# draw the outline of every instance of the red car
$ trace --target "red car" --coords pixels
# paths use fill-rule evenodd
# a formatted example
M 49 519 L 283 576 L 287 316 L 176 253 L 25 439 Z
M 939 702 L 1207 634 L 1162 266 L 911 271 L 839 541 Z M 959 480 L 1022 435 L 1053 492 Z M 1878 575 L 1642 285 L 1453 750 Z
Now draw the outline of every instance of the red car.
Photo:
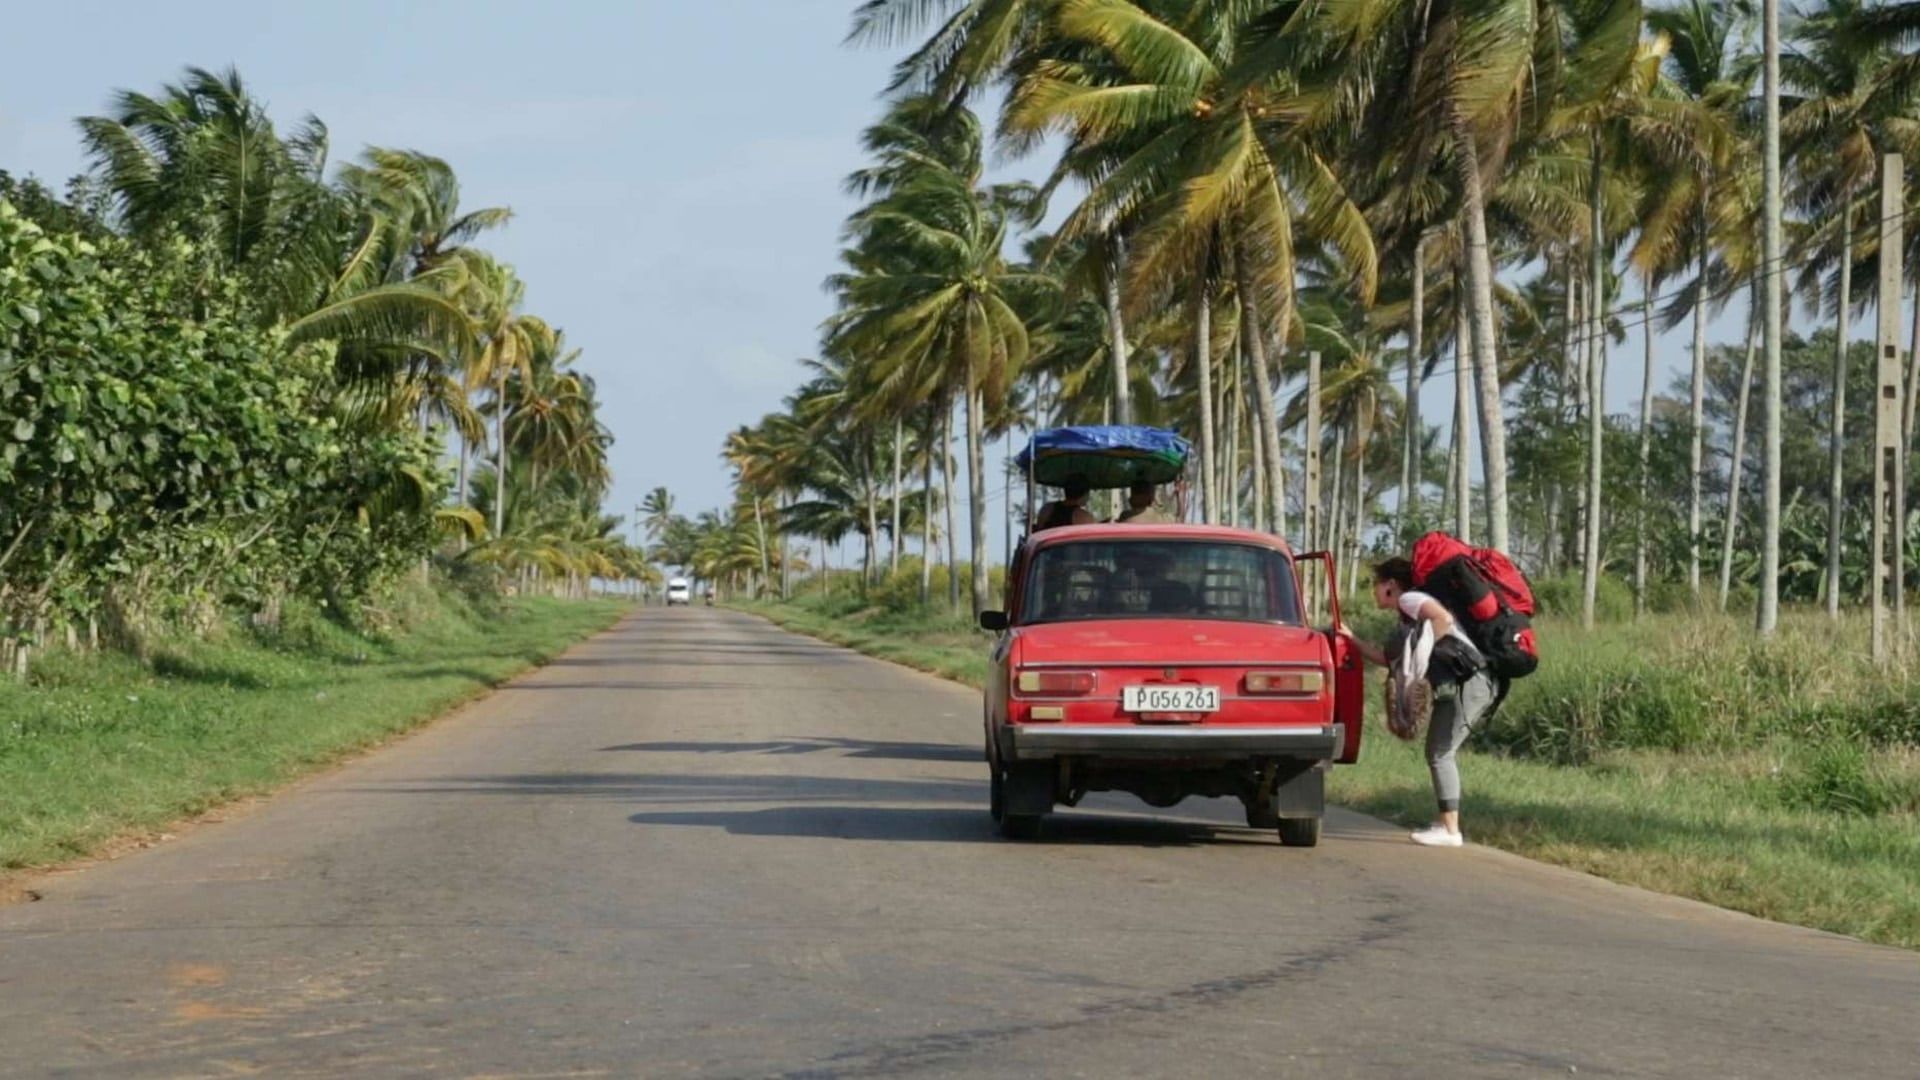
M 985 752 L 991 771 L 991 813 L 1003 836 L 1030 839 L 1055 805 L 1073 806 L 1089 791 L 1128 791 L 1155 807 L 1170 807 L 1190 796 L 1233 797 L 1243 802 L 1249 827 L 1276 829 L 1284 845 L 1314 846 L 1322 828 L 1325 771 L 1333 764 L 1356 761 L 1360 745 L 1363 689 L 1360 661 L 1343 638 L 1306 625 L 1299 562 L 1322 561 L 1332 598 L 1333 567 L 1325 552 L 1295 556 L 1280 537 L 1213 526 L 1112 524 L 1055 528 L 1035 535 L 1020 548 L 1008 575 L 1008 610 L 982 612 L 981 626 L 1000 633 L 993 652 L 986 698 Z

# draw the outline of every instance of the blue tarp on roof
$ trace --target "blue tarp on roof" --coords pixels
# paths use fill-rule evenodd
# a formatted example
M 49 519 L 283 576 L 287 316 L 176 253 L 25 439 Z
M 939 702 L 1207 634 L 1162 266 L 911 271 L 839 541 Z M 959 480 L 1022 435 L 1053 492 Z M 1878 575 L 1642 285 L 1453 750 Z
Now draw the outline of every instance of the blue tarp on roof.
M 1024 473 L 1032 462 L 1032 474 L 1037 482 L 1058 488 L 1077 476 L 1092 488 L 1125 488 L 1139 482 L 1171 483 L 1182 475 L 1191 445 L 1175 431 L 1144 426 L 1108 425 L 1065 427 L 1038 431 L 1014 461 Z

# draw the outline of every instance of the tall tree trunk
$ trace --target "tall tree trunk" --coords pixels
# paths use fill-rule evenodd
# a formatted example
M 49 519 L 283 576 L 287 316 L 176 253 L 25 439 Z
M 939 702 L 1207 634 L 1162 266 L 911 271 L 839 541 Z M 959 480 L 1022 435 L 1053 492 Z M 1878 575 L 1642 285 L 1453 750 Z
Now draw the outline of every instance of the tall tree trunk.
M 1825 576 L 1826 609 L 1830 619 L 1839 619 L 1844 487 L 1843 446 L 1848 360 L 1853 212 L 1851 188 L 1844 194 L 1839 273 L 1839 289 L 1829 437 L 1830 474 Z
M 1424 255 L 1427 236 L 1423 231 L 1416 240 L 1411 270 L 1412 282 L 1411 310 L 1403 413 L 1404 443 L 1399 492 L 1398 528 L 1404 539 L 1411 540 L 1410 529 L 1418 511 L 1420 478 L 1418 464 L 1421 429 L 1419 401 L 1422 362 L 1424 358 Z
M 1771 636 L 1777 628 L 1779 599 L 1778 582 L 1780 563 L 1782 404 L 1781 339 L 1783 252 L 1780 160 L 1779 0 L 1763 0 L 1763 321 L 1762 330 L 1764 369 L 1763 536 L 1756 628 L 1761 637 Z
M 789 496 L 784 491 L 778 498 L 776 508 L 780 520 L 778 527 L 780 558 L 780 596 L 783 601 L 791 598 L 792 573 L 791 540 L 785 520 L 785 513 Z
M 922 501 L 922 562 L 919 600 L 923 609 L 931 605 L 932 569 L 934 558 L 933 533 L 934 509 L 933 501 L 934 481 L 934 439 L 938 426 L 929 408 L 922 448 L 923 452 L 922 477 L 923 482 Z
M 954 491 L 955 483 L 956 460 L 952 452 L 954 402 L 949 398 L 943 402 L 942 436 L 943 480 L 945 503 L 946 534 L 944 551 L 948 574 L 948 605 L 950 610 L 957 611 L 960 603 L 960 584 L 958 576 L 957 551 L 959 536 L 957 529 Z
M 1105 287 L 1105 297 L 1110 337 L 1109 349 L 1114 383 L 1112 400 L 1118 424 L 1131 424 L 1130 387 L 1128 376 L 1128 351 L 1122 307 L 1122 281 L 1125 259 L 1125 243 L 1118 233 L 1110 234 Z
M 1727 609 L 1731 580 L 1732 557 L 1738 522 L 1738 511 L 1742 488 L 1741 475 L 1745 452 L 1750 400 L 1757 341 L 1757 321 L 1750 312 L 1739 384 L 1732 442 L 1728 489 L 1719 570 L 1718 607 L 1723 614 Z M 1750 290 L 1749 308 L 1753 306 L 1750 295 L 1758 290 Z
M 1332 456 L 1333 468 L 1325 496 L 1331 503 L 1320 517 L 1323 532 L 1321 536 L 1302 536 L 1302 544 L 1335 552 L 1336 559 L 1344 560 L 1345 489 L 1342 481 L 1345 474 L 1346 428 L 1336 421 L 1333 426 L 1335 436 Z
M 1347 591 L 1350 595 L 1356 588 L 1358 567 L 1364 544 L 1364 536 L 1368 525 L 1365 480 L 1370 430 L 1366 418 L 1356 417 L 1355 447 L 1356 457 L 1354 469 L 1354 505 L 1352 523 L 1352 544 L 1348 558 Z
M 969 477 L 970 515 L 971 594 L 973 614 L 977 615 L 988 606 L 988 590 L 989 584 L 986 545 L 986 498 L 984 468 L 983 427 L 984 395 L 975 385 L 968 390 L 966 416 L 966 447 Z M 974 383 L 976 374 L 969 370 L 969 384 Z
M 1707 238 L 1707 201 L 1703 192 L 1699 226 L 1701 233 L 1697 254 L 1699 282 L 1692 314 L 1692 363 L 1690 387 L 1690 491 L 1688 529 L 1688 584 L 1694 606 L 1697 610 L 1703 605 L 1701 572 L 1700 543 L 1703 527 L 1703 491 L 1705 456 L 1705 427 L 1704 416 L 1706 357 L 1705 325 L 1706 319 L 1706 286 L 1710 248 Z
M 1590 629 L 1595 623 L 1600 558 L 1602 495 L 1606 344 L 1604 339 L 1605 285 L 1606 262 L 1602 205 L 1602 159 L 1597 139 L 1591 147 L 1588 317 L 1589 321 L 1587 411 L 1589 441 L 1583 567 L 1582 623 Z
M 1474 368 L 1479 380 L 1479 417 L 1487 476 L 1482 480 L 1488 507 L 1491 547 L 1504 552 L 1509 548 L 1505 432 L 1496 350 L 1496 330 L 1493 305 L 1493 274 L 1487 238 L 1484 201 L 1473 132 L 1465 118 L 1456 115 L 1454 130 L 1461 177 L 1472 326 Z
M 1192 301 L 1194 334 L 1193 356 L 1197 374 L 1200 412 L 1199 450 L 1201 461 L 1200 473 L 1201 519 L 1205 524 L 1215 524 L 1220 520 L 1219 505 L 1220 495 L 1216 486 L 1214 412 L 1211 360 L 1211 337 L 1210 304 L 1204 267 L 1195 276 Z
M 1469 406 L 1472 379 L 1473 331 L 1466 291 L 1457 287 L 1461 278 L 1456 274 L 1456 334 L 1455 395 L 1450 477 L 1454 504 L 1454 531 L 1462 541 L 1471 542 L 1471 487 L 1467 448 L 1471 440 L 1471 415 Z
M 1651 453 L 1652 398 L 1654 391 L 1654 281 L 1649 278 L 1644 283 L 1643 320 L 1644 361 L 1642 391 L 1639 410 L 1637 494 L 1634 579 L 1636 616 L 1644 614 L 1647 608 L 1648 572 L 1648 523 L 1647 506 Z
M 1247 353 L 1253 372 L 1257 411 L 1267 473 L 1266 494 L 1270 504 L 1270 519 L 1275 533 L 1284 534 L 1286 530 L 1285 487 L 1285 470 L 1279 443 L 1279 421 L 1265 345 L 1263 322 L 1243 257 L 1235 259 L 1243 322 L 1242 335 L 1247 345 Z
M 507 408 L 505 393 L 506 376 L 503 369 L 496 381 L 496 406 L 494 419 L 496 451 L 494 534 L 496 538 L 504 535 L 504 516 L 507 497 L 507 449 L 504 434 L 504 421 Z
M 1261 532 L 1268 531 L 1268 504 L 1266 494 L 1268 475 L 1265 463 L 1266 449 L 1266 440 L 1260 437 L 1258 412 L 1257 408 L 1249 413 L 1249 439 L 1252 449 L 1252 502 L 1251 523 L 1254 530 Z
M 903 459 L 905 437 L 904 416 L 896 416 L 894 423 L 892 465 L 890 559 L 889 566 L 890 574 L 898 574 L 904 539 L 901 528 L 902 514 Z
M 757 533 L 760 559 L 760 580 L 763 585 L 771 581 L 771 566 L 767 532 L 764 519 L 761 496 L 756 492 L 752 497 L 755 524 Z
M 1245 473 L 1241 461 L 1241 437 L 1245 414 L 1244 401 L 1244 381 L 1241 360 L 1240 343 L 1236 341 L 1231 361 L 1231 388 L 1229 434 L 1229 443 L 1227 453 L 1227 470 L 1223 486 L 1228 503 L 1228 525 L 1237 528 L 1241 526 L 1242 518 L 1241 482 Z
M 460 438 L 460 450 L 458 468 L 457 505 L 462 508 L 467 508 L 469 504 L 470 477 L 472 450 L 471 443 L 463 434 Z M 466 529 L 462 529 L 458 541 L 458 549 L 463 552 L 469 548 L 469 540 Z
M 874 439 L 866 438 L 861 453 L 863 476 L 863 497 L 865 516 L 865 549 L 863 554 L 862 581 L 863 589 L 870 587 L 877 578 L 877 541 L 879 524 L 878 505 L 879 480 Z

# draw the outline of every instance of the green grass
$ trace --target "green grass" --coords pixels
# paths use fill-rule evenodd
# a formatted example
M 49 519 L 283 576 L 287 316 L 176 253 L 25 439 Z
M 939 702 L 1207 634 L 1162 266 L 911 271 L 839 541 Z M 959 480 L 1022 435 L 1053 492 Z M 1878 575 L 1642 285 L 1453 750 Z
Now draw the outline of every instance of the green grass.
M 1882 671 L 1861 658 L 1866 633 L 1857 621 L 1837 628 L 1817 614 L 1794 614 L 1773 643 L 1756 644 L 1743 622 L 1715 617 L 1665 616 L 1586 631 L 1551 618 L 1540 626 L 1547 662 L 1536 676 L 1517 684 L 1509 701 L 1463 755 L 1464 822 L 1472 840 L 1620 881 L 1774 919 L 1920 949 L 1920 684 L 1903 670 Z M 844 593 L 832 604 L 817 597 L 747 607 L 782 625 L 977 687 L 983 679 L 988 638 L 954 616 L 863 609 Z M 1330 796 L 1345 805 L 1407 825 L 1425 824 L 1434 808 L 1422 752 L 1389 736 L 1377 717 L 1377 685 L 1369 679 L 1369 728 L 1361 761 L 1331 774 Z
M 610 624 L 626 609 L 622 602 L 518 599 L 483 613 L 450 596 L 415 596 L 399 628 L 382 635 L 355 634 L 309 613 L 289 612 L 278 632 L 264 635 L 232 628 L 213 641 L 161 644 L 145 664 L 121 653 L 53 654 L 41 659 L 27 684 L 0 678 L 0 871 L 50 864 L 88 854 L 117 837 L 146 832 L 236 798 L 262 792 L 423 723 Z

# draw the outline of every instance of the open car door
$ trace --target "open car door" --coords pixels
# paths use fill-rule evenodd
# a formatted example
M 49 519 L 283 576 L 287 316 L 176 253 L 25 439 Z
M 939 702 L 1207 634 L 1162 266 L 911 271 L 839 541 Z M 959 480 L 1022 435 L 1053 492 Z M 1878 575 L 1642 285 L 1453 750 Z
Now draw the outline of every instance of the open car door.
M 1330 551 L 1316 551 L 1295 555 L 1296 563 L 1320 562 L 1325 568 L 1324 596 L 1330 621 L 1326 631 L 1334 666 L 1334 722 L 1343 724 L 1344 742 L 1335 761 L 1340 764 L 1351 764 L 1357 761 L 1361 743 L 1364 714 L 1364 672 L 1362 660 L 1352 643 L 1334 629 L 1341 624 L 1335 559 Z M 1303 596 L 1318 598 L 1322 590 L 1302 588 Z M 1309 620 L 1317 604 L 1309 607 Z

